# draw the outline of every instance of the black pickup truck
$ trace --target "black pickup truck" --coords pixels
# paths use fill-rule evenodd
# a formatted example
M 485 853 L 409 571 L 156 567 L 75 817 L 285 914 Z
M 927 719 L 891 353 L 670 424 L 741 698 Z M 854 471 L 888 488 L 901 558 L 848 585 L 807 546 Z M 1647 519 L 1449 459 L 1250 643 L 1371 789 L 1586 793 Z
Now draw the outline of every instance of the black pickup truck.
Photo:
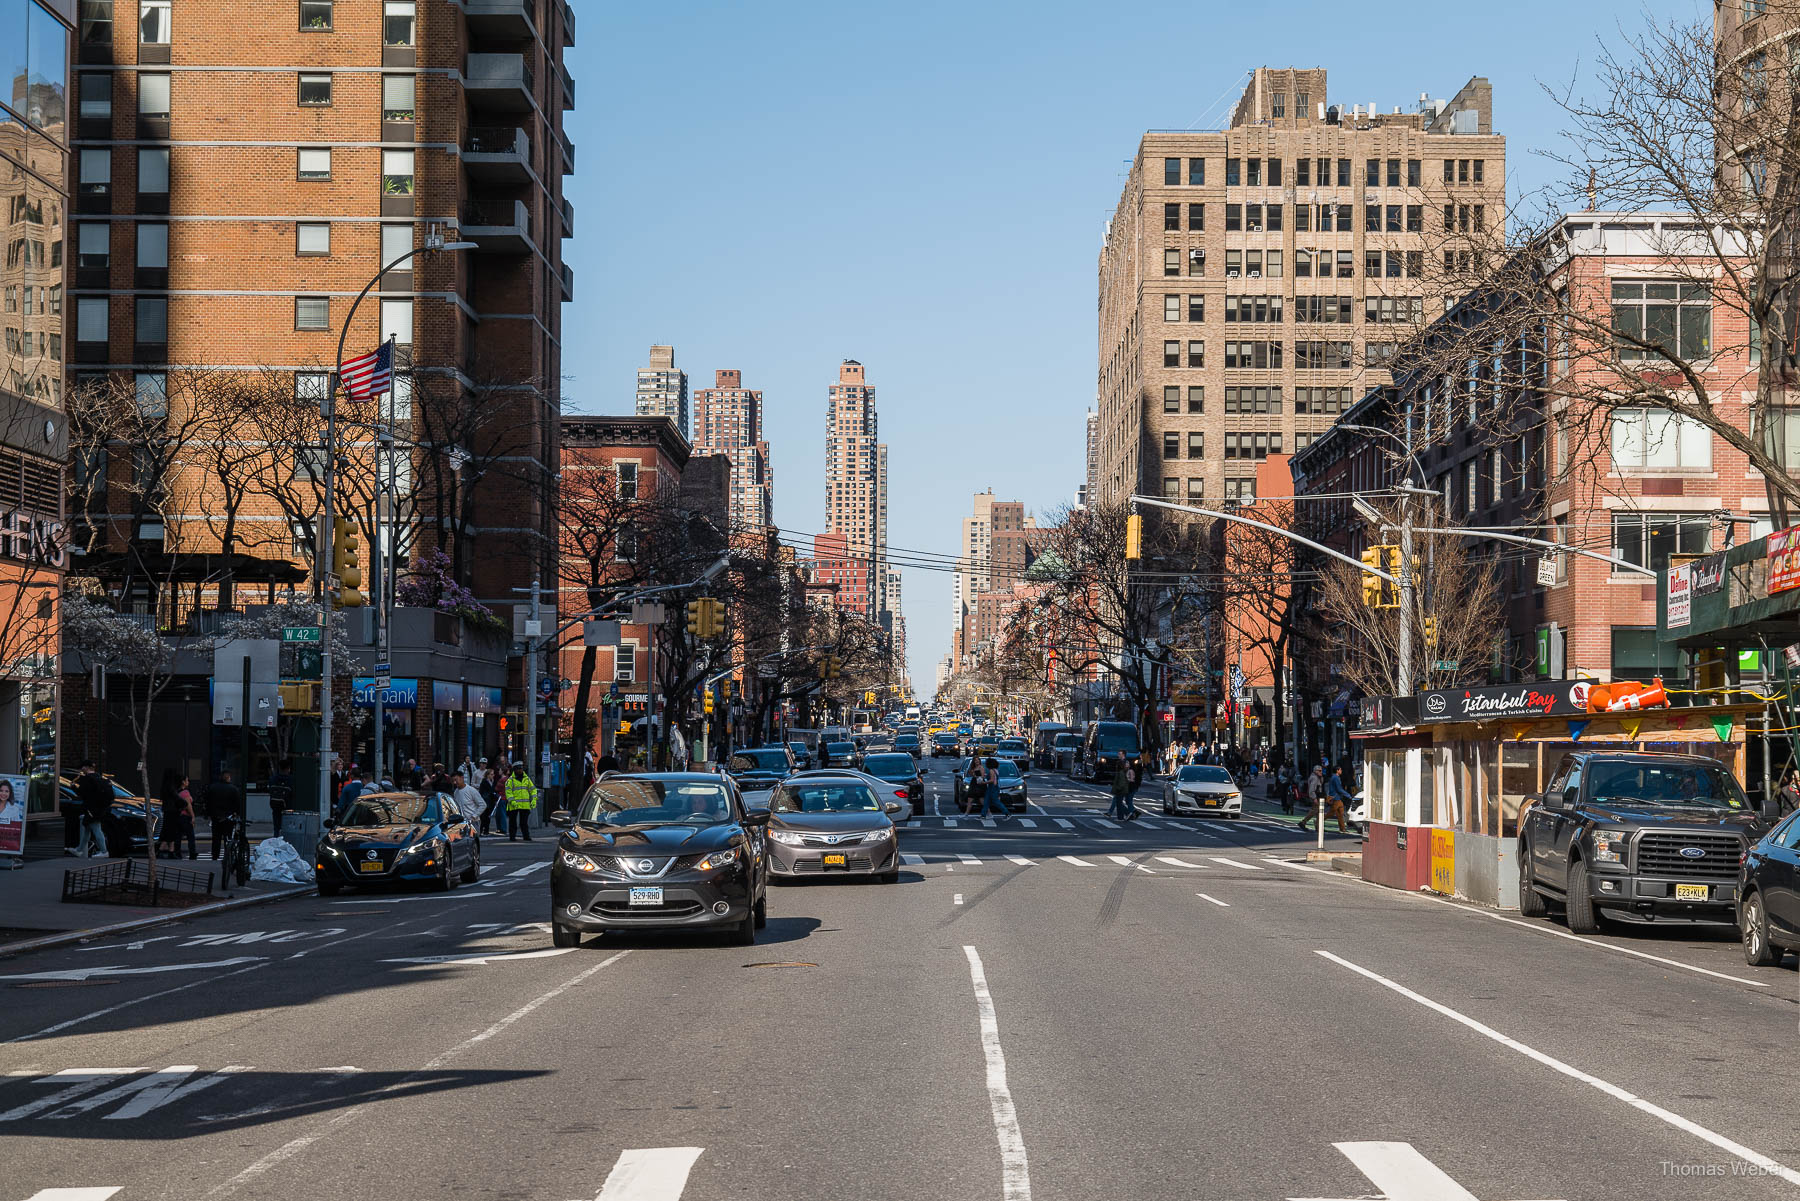
M 1595 933 L 1607 911 L 1626 912 L 1649 919 L 1661 916 L 1734 921 L 1739 863 L 1746 849 L 1768 826 L 1725 765 L 1704 756 L 1597 750 L 1565 754 L 1544 792 L 1520 820 L 1520 912 L 1526 916 L 1543 916 L 1547 899 L 1561 900 L 1571 932 Z

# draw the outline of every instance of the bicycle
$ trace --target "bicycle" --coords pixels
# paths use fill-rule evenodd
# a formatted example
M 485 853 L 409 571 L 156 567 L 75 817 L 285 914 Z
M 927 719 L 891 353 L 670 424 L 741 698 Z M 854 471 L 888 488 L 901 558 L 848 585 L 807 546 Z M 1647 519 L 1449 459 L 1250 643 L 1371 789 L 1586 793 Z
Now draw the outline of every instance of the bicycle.
M 220 862 L 220 884 L 228 888 L 234 879 L 238 887 L 246 886 L 250 878 L 252 853 L 247 834 L 247 824 L 240 815 L 232 819 L 232 829 L 227 838 Z

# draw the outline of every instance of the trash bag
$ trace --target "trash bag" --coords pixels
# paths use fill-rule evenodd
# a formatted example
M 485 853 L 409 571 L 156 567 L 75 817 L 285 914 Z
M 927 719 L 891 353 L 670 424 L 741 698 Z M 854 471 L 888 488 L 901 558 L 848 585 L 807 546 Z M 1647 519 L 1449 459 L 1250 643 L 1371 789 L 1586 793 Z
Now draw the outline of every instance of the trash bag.
M 313 882 L 313 865 L 303 857 L 285 840 L 279 837 L 271 837 L 258 844 L 253 855 L 251 866 L 251 880 L 299 884 Z

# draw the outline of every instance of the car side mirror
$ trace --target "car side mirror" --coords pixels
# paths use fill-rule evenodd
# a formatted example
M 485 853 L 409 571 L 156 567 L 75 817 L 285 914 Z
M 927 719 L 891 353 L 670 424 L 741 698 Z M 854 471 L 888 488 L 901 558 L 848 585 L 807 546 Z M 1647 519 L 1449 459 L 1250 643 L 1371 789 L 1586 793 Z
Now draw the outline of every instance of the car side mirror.
M 765 827 L 769 824 L 772 815 L 770 809 L 758 807 L 746 808 L 741 824 L 750 827 Z
M 563 828 L 570 828 L 573 824 L 572 812 L 565 810 L 555 810 L 549 816 L 549 821 L 551 825 Z
M 335 829 L 338 823 L 332 819 L 326 819 L 322 824 L 324 829 L 328 830 Z
M 901 806 L 895 802 L 887 802 L 884 806 L 884 812 L 890 815 L 901 812 Z

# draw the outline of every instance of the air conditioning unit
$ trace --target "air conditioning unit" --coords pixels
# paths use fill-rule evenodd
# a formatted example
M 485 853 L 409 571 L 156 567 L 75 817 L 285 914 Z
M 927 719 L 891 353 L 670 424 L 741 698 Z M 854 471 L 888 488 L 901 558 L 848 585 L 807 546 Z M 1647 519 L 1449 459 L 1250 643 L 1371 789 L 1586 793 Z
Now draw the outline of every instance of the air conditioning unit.
M 1261 278 L 1261 270 L 1252 270 L 1247 273 L 1249 278 L 1257 279 Z
M 1204 261 L 1206 256 L 1205 250 L 1202 248 L 1190 249 L 1190 258 L 1194 261 Z
M 1227 278 L 1239 278 L 1240 272 L 1235 269 L 1228 269 L 1225 273 Z
M 1248 225 L 1248 232 L 1263 232 L 1262 224 L 1252 223 Z

